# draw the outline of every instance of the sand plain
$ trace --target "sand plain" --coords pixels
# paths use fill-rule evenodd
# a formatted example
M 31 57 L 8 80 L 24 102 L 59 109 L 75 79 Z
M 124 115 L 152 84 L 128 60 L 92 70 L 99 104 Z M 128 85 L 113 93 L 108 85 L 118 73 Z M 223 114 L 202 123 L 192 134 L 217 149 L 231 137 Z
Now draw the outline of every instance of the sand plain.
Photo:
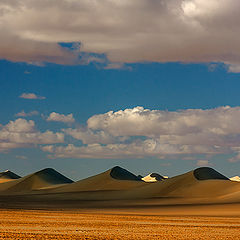
M 0 239 L 129 239 L 164 239 L 168 240 L 173 239 L 193 239 L 206 240 L 239 239 L 240 221 L 240 216 L 234 210 L 239 209 L 240 205 L 234 203 L 233 205 L 203 206 L 193 206 L 189 208 L 189 206 L 178 206 L 167 208 L 156 208 L 150 209 L 144 208 L 132 209 L 128 208 L 120 209 L 87 209 L 61 210 L 25 210 L 1 209 L 0 214 Z
M 239 239 L 240 233 L 240 183 L 231 181 L 227 178 L 213 169 L 209 168 L 200 168 L 177 176 L 152 183 L 146 183 L 128 171 L 117 166 L 97 175 L 75 182 L 67 178 L 53 169 L 48 168 L 21 178 L 12 176 L 9 172 L 4 172 L 0 186 L 0 239 L 141 239 L 214 239 Z

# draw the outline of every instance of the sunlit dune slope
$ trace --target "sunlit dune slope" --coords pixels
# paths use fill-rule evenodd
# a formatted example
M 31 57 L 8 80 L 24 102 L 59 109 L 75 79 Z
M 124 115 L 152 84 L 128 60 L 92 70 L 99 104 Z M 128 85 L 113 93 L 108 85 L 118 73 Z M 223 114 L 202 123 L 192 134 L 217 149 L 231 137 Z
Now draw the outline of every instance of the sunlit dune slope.
M 152 182 L 161 181 L 165 179 L 164 177 L 157 173 L 150 173 L 150 174 L 146 176 L 141 178 L 143 181 L 148 182 Z
M 33 190 L 54 186 L 59 184 L 63 184 L 72 183 L 73 181 L 51 168 L 47 168 L 37 172 L 15 180 L 10 182 L 1 183 L 0 185 L 0 194 L 2 193 L 1 192 L 8 193 L 18 193 L 29 192 Z
M 0 172 L 0 183 L 11 181 L 15 179 L 19 179 L 20 177 L 20 176 L 16 174 L 9 170 L 7 170 L 3 172 Z
M 52 169 L 48 168 L 22 178 L 0 184 L 0 194 L 5 195 L 24 195 L 25 199 L 28 195 L 28 200 L 33 201 L 37 200 L 56 201 L 62 201 L 66 203 L 70 200 L 97 201 L 108 200 L 142 200 L 147 199 L 150 201 L 159 201 L 159 204 L 168 204 L 170 200 L 172 204 L 183 204 L 189 202 L 192 198 L 194 202 L 198 201 L 199 203 L 204 201 L 208 203 L 227 202 L 240 202 L 240 183 L 231 181 L 223 175 L 211 168 L 206 167 L 196 169 L 187 173 L 160 181 L 149 183 L 145 182 L 130 172 L 118 166 L 107 171 L 91 177 L 75 182 L 69 179 Z M 121 205 L 121 201 L 117 202 Z
M 124 190 L 136 188 L 140 187 L 145 185 L 146 183 L 130 172 L 118 166 L 115 167 L 107 171 L 91 177 L 81 180 L 71 184 L 60 187 L 52 191 L 53 192 L 73 192 L 92 191 L 96 191 L 117 190 Z
M 227 178 L 213 169 L 211 168 L 205 167 L 203 168 L 199 168 L 181 175 L 167 179 L 164 181 L 152 183 L 152 184 L 135 191 L 135 196 L 139 198 L 160 197 L 166 198 L 167 197 L 195 198 L 208 198 L 224 196 L 224 195 L 235 192 L 240 191 L 240 185 L 237 183 L 231 181 Z

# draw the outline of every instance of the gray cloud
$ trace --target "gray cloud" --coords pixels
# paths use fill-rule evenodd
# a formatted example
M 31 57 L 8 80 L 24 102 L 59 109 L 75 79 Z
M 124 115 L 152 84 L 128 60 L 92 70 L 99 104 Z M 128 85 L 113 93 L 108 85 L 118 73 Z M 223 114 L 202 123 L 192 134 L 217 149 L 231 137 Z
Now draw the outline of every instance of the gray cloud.
M 20 148 L 34 146 L 34 144 L 46 144 L 63 143 L 64 141 L 64 134 L 62 133 L 54 133 L 50 131 L 41 132 L 35 129 L 35 122 L 31 120 L 28 121 L 24 119 L 20 118 L 19 118 L 14 121 L 11 121 L 0 129 L 0 152 L 8 151 L 10 149 L 16 148 Z
M 0 32 L 1 36 L 0 47 L 0 57 L 13 61 L 22 61 L 35 63 L 44 62 L 53 62 L 61 64 L 71 64 L 88 63 L 90 55 L 83 60 L 79 59 L 80 52 L 105 53 L 111 62 L 116 63 L 108 66 L 120 66 L 119 64 L 145 61 L 168 62 L 223 62 L 229 66 L 229 71 L 239 72 L 240 58 L 240 48 L 239 43 L 240 37 L 238 24 L 240 19 L 239 10 L 240 4 L 238 0 L 183 0 L 134 0 L 130 1 L 120 0 L 101 0 L 92 1 L 84 0 L 80 1 L 74 0 L 45 0 L 41 1 L 20 0 L 0 1 Z M 57 42 L 81 42 L 81 48 L 73 51 L 59 46 Z
M 19 97 L 19 98 L 28 99 L 35 99 L 42 100 L 47 98 L 43 96 L 39 96 L 34 93 L 22 93 Z
M 69 114 L 67 115 L 61 114 L 54 112 L 52 112 L 46 120 L 49 121 L 54 121 L 58 122 L 71 123 L 75 122 L 75 120 L 73 116 L 73 114 Z
M 39 115 L 39 112 L 34 110 L 35 111 L 25 112 L 23 109 L 22 111 L 16 114 L 15 115 L 15 116 L 20 117 L 27 117 L 37 115 Z
M 85 128 L 74 128 L 63 129 L 64 133 L 82 142 L 85 146 L 75 146 L 72 144 L 57 147 L 52 145 L 43 147 L 44 151 L 52 153 L 53 157 L 95 158 L 140 158 L 147 157 L 166 158 L 173 157 L 171 158 L 181 157 L 186 159 L 195 155 L 206 155 L 210 156 L 218 154 L 238 154 L 240 151 L 240 129 L 239 125 L 240 113 L 240 107 L 232 107 L 226 106 L 213 109 L 201 110 L 203 109 L 190 109 L 172 112 L 146 109 L 142 107 L 136 107 L 132 109 L 126 109 L 115 112 L 111 111 L 104 114 L 95 115 L 89 118 Z

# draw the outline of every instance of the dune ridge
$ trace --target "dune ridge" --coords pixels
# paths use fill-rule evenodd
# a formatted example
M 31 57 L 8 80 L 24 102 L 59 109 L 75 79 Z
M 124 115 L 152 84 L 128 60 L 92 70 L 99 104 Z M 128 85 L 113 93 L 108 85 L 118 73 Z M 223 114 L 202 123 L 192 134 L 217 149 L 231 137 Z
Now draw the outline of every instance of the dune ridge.
M 240 177 L 238 176 L 233 176 L 235 177 L 231 177 L 230 180 L 233 181 L 240 182 Z
M 9 170 L 7 170 L 3 172 L 0 172 L 0 179 L 16 179 L 20 178 L 20 176 Z
M 49 202 L 66 201 L 79 201 L 79 205 L 83 201 L 91 201 L 93 205 L 102 201 L 115 201 L 115 204 L 123 204 L 124 201 L 131 200 L 133 204 L 140 201 L 140 200 L 160 204 L 186 204 L 191 202 L 200 203 L 219 203 L 240 202 L 240 183 L 231 181 L 226 177 L 212 168 L 206 167 L 199 168 L 177 176 L 154 182 L 144 182 L 135 175 L 127 170 L 117 166 L 102 173 L 74 182 L 51 168 L 47 168 L 19 179 L 4 183 L 0 183 L 0 195 L 5 196 L 12 195 L 25 196 L 24 199 L 35 201 L 39 200 Z
M 43 189 L 41 188 L 51 187 L 56 185 L 72 183 L 73 181 L 55 170 L 51 168 L 47 168 L 26 176 L 15 180 L 13 181 L 0 184 L 0 194 L 2 193 L 1 192 L 9 194 L 12 193 L 12 194 L 17 193 L 31 192 L 32 190 Z
M 148 182 L 154 182 L 161 181 L 165 179 L 164 177 L 157 173 L 150 173 L 150 174 L 146 176 L 141 178 L 143 181 Z

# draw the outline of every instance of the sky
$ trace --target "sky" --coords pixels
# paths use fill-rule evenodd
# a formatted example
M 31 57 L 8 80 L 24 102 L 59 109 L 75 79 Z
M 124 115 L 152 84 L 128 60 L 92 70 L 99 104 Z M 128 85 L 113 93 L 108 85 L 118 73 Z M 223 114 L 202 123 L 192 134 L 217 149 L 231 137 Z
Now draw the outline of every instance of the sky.
M 136 174 L 146 175 L 153 171 L 163 175 L 174 176 L 202 166 L 212 167 L 229 177 L 240 174 L 240 51 L 239 12 L 240 2 L 236 0 L 120 0 L 41 0 L 0 0 L 0 101 L 1 105 L 0 120 L 0 172 L 9 169 L 23 176 L 47 167 L 52 167 L 74 180 L 81 179 L 104 171 L 117 165 L 121 166 Z

